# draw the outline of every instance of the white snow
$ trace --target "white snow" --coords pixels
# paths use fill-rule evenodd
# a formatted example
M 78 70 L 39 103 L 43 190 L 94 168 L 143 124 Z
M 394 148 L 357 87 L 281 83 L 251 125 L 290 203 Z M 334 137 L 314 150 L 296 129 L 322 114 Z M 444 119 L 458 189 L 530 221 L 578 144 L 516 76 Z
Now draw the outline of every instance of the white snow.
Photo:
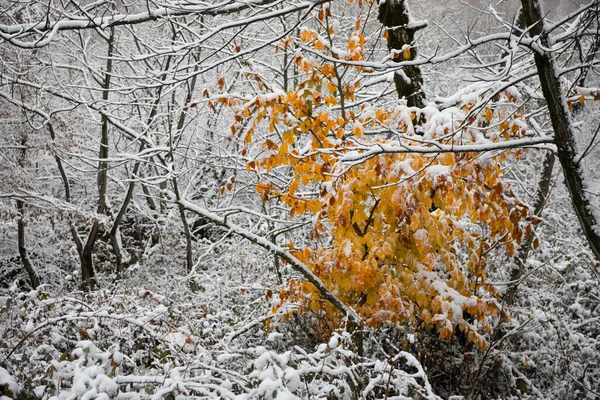
M 9 374 L 7 370 L 2 367 L 0 367 L 0 386 L 5 385 L 12 394 L 13 396 L 17 395 L 19 391 L 19 387 L 15 379 Z

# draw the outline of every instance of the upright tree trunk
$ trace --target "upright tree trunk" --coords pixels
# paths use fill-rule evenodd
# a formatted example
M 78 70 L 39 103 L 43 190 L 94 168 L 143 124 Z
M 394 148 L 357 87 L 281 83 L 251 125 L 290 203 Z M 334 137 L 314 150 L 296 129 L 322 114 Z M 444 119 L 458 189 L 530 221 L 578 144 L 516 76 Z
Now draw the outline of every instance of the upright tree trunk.
M 529 28 L 529 34 L 533 37 L 538 37 L 540 48 L 534 55 L 543 94 L 546 101 L 554 133 L 557 155 L 563 169 L 566 185 L 569 191 L 574 209 L 581 227 L 596 258 L 600 261 L 600 236 L 594 228 L 600 226 L 593 212 L 593 208 L 584 190 L 583 171 L 580 163 L 577 159 L 577 151 L 571 119 L 557 72 L 559 69 L 553 54 L 549 50 L 552 44 L 548 34 L 544 29 L 543 14 L 538 0 L 522 0 L 524 20 Z
M 106 213 L 108 208 L 106 198 L 107 194 L 108 172 L 108 165 L 107 161 L 109 150 L 109 120 L 104 114 L 101 119 L 101 140 L 99 152 L 99 158 L 97 178 L 98 194 L 99 195 L 97 212 L 101 214 Z M 109 98 L 109 92 L 112 75 L 112 61 L 114 45 L 114 27 L 111 27 L 108 42 L 108 49 L 107 54 L 106 69 L 104 77 L 102 97 L 103 103 L 107 105 Z
M 392 53 L 392 60 L 398 62 L 415 59 L 417 55 L 417 48 L 413 45 L 415 33 L 427 25 L 423 22 L 418 22 L 413 20 L 410 13 L 409 5 L 407 0 L 388 0 L 380 3 L 379 10 L 379 20 L 383 25 L 386 30 L 388 50 Z M 397 93 L 399 98 L 406 98 L 408 107 L 424 107 L 425 94 L 422 89 L 423 81 L 420 68 L 416 66 L 406 66 L 402 70 L 395 73 L 394 78 Z
M 94 272 L 91 254 L 84 256 L 83 251 L 84 251 L 84 247 L 72 217 L 69 219 L 70 232 L 75 245 L 80 259 L 80 263 L 82 271 L 82 279 L 84 287 L 88 287 L 91 282 L 93 287 Z M 61 159 L 57 154 L 54 158 L 62 180 L 65 192 L 65 200 L 69 203 L 71 203 L 71 194 L 69 181 Z M 56 135 L 52 123 L 48 121 L 47 125 L 50 136 L 53 141 L 56 140 Z
M 97 179 L 98 195 L 98 201 L 97 214 L 106 214 L 110 211 L 107 202 L 108 171 L 109 133 L 109 122 L 107 117 L 103 115 L 101 121 L 101 139 L 100 143 Z M 92 290 L 95 286 L 95 274 L 93 262 L 93 254 L 95 243 L 99 236 L 100 224 L 97 218 L 94 221 L 86 242 L 85 246 L 79 246 L 82 272 L 82 279 L 84 287 Z M 108 43 L 106 69 L 102 86 L 102 99 L 105 105 L 108 102 L 110 85 L 112 74 L 112 62 L 114 46 L 114 27 L 111 27 Z
M 128 186 L 127 192 L 120 209 L 115 218 L 110 233 L 111 242 L 116 259 L 117 269 L 117 278 L 122 278 L 125 269 L 131 261 L 125 258 L 120 234 L 120 225 L 127 211 L 128 207 L 132 200 L 136 182 L 134 179 L 140 171 L 141 162 L 139 159 L 135 164 L 132 173 L 132 178 Z M 156 115 L 164 86 L 158 86 L 156 93 L 156 97 L 146 123 L 149 127 Z M 169 69 L 172 58 L 172 56 L 168 56 L 163 70 L 165 70 L 160 80 L 165 80 L 167 72 Z M 144 151 L 145 143 L 141 141 L 138 152 Z M 147 197 L 151 209 L 154 209 L 152 201 L 148 193 Z M 176 37 L 174 34 L 172 41 L 175 41 Z
M 40 281 L 29 259 L 28 254 L 26 247 L 25 240 L 25 225 L 23 217 L 24 215 L 24 202 L 21 200 L 17 200 L 17 208 L 20 214 L 17 222 L 18 232 L 18 249 L 22 264 L 30 280 L 33 289 L 35 289 L 40 285 Z
M 135 182 L 133 178 L 138 174 L 140 168 L 141 162 L 139 159 L 136 163 L 132 172 L 132 179 L 128 186 L 127 192 L 119 211 L 114 219 L 112 227 L 110 231 L 110 239 L 116 259 L 116 267 L 117 279 L 122 278 L 125 269 L 130 262 L 130 258 L 124 256 L 121 236 L 120 231 L 120 225 L 131 201 L 132 200 L 135 187 Z M 140 153 L 143 149 L 144 145 L 140 145 Z
M 24 203 L 21 199 L 16 201 L 19 217 L 17 223 L 17 229 L 18 249 L 22 264 L 30 280 L 33 289 L 36 289 L 40 284 L 39 279 L 29 259 L 26 247 L 25 240 Z M 21 144 L 24 147 L 18 162 L 21 168 L 25 168 L 26 148 L 28 137 L 26 133 L 22 131 Z
M 179 208 L 180 216 L 183 225 L 186 242 L 186 270 L 188 273 L 193 271 L 193 258 L 192 245 L 193 247 L 192 235 L 187 218 L 185 214 L 185 210 L 182 206 L 178 206 Z M 177 194 L 178 199 L 180 199 L 179 194 L 179 190 L 175 184 L 175 191 Z
M 184 230 L 186 245 L 186 268 L 187 272 L 191 272 L 193 268 L 193 240 L 189 222 L 188 222 L 185 208 L 179 202 L 178 205 L 180 216 Z M 194 75 L 191 79 L 188 86 L 188 90 L 185 101 L 186 106 L 182 109 L 177 123 L 176 130 L 177 135 L 181 135 L 189 109 L 190 102 L 192 98 L 197 79 L 197 75 Z M 172 182 L 177 199 L 177 201 L 181 200 L 181 195 L 176 177 L 174 175 Z M 173 142 L 173 136 L 171 136 L 170 156 L 171 162 L 175 163 L 173 149 L 175 145 Z M 194 71 L 198 71 L 198 64 L 195 65 Z M 196 285 L 193 281 L 192 285 Z
M 80 259 L 82 271 L 82 281 L 84 289 L 89 290 L 93 290 L 96 286 L 94 265 L 93 264 L 93 255 L 94 245 L 98 236 L 99 226 L 98 220 L 95 220 L 85 245 L 80 253 Z

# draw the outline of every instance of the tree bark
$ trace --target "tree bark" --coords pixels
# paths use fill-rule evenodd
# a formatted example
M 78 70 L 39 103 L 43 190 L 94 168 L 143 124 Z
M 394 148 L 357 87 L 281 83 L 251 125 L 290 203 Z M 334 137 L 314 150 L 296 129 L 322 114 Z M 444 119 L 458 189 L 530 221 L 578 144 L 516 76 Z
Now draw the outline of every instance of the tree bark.
M 17 200 L 17 208 L 20 215 L 17 222 L 18 234 L 18 249 L 21 261 L 26 272 L 30 280 L 33 289 L 35 289 L 40 285 L 40 281 L 29 259 L 28 254 L 26 247 L 25 240 L 25 224 L 23 219 L 24 213 L 24 202 L 21 200 Z
M 559 68 L 553 55 L 550 51 L 551 47 L 551 40 L 544 28 L 541 6 L 538 0 L 522 0 L 524 20 L 529 28 L 529 35 L 539 38 L 540 49 L 534 55 L 543 94 L 547 104 L 549 114 L 554 131 L 554 138 L 557 149 L 557 155 L 563 169 L 566 185 L 571 197 L 571 201 L 580 224 L 595 257 L 600 261 L 600 237 L 594 228 L 600 226 L 592 211 L 592 206 L 588 197 L 585 192 L 582 167 L 577 158 L 577 151 L 571 118 L 557 72 Z
M 92 256 L 93 244 L 92 245 L 92 249 L 84 254 L 84 247 L 76 226 L 71 216 L 69 219 L 70 232 L 79 256 L 82 274 L 82 284 L 84 288 L 93 289 L 94 283 L 94 273 Z M 56 154 L 54 158 L 62 180 L 65 192 L 65 199 L 69 204 L 71 201 L 70 184 L 60 157 Z M 51 137 L 53 141 L 56 140 L 56 135 L 52 124 L 49 120 L 47 126 Z
M 88 238 L 80 253 L 80 257 L 82 274 L 82 284 L 84 289 L 88 290 L 92 290 L 96 287 L 95 276 L 95 272 L 93 262 L 93 252 L 95 243 L 98 237 L 100 226 L 100 222 L 96 219 L 93 223 L 92 228 L 88 236 Z
M 109 122 L 107 117 L 103 114 L 101 122 L 101 140 L 99 152 L 99 157 L 97 178 L 98 196 L 98 201 L 97 214 L 107 214 L 109 211 L 106 198 L 107 194 L 108 176 L 108 162 L 107 162 L 109 147 Z M 99 236 L 100 224 L 96 216 L 86 242 L 85 246 L 77 246 L 81 249 L 80 256 L 83 287 L 92 291 L 96 286 L 93 259 L 93 252 L 95 243 Z M 109 97 L 109 91 L 112 74 L 112 61 L 114 46 L 114 27 L 111 27 L 108 43 L 106 69 L 102 86 L 102 101 L 107 104 Z
M 381 3 L 379 7 L 379 20 L 383 25 L 387 33 L 387 41 L 388 49 L 392 54 L 392 61 L 397 62 L 416 59 L 417 54 L 417 48 L 413 45 L 415 33 L 427 25 L 423 22 L 419 22 L 412 20 L 409 7 L 407 0 L 388 0 Z M 422 89 L 423 81 L 420 68 L 416 66 L 405 66 L 402 70 L 395 73 L 394 78 L 397 93 L 399 98 L 406 98 L 408 107 L 424 107 L 425 94 Z M 408 53 L 410 57 L 405 57 Z
M 108 207 L 106 201 L 108 176 L 108 164 L 106 160 L 108 158 L 109 146 L 109 123 L 107 117 L 103 115 L 101 122 L 101 140 L 99 152 L 99 158 L 97 179 L 98 193 L 99 198 L 98 203 L 98 213 L 106 213 Z M 107 104 L 109 99 L 109 91 L 112 74 L 112 61 L 114 46 L 114 27 L 112 27 L 110 31 L 110 36 L 108 40 L 108 46 L 106 66 L 106 70 L 104 76 L 102 99 L 104 104 Z
M 186 269 L 189 274 L 193 269 L 193 240 L 192 233 L 190 229 L 190 225 L 186 216 L 185 209 L 180 203 L 178 205 L 180 216 L 184 230 L 186 245 Z M 189 109 L 189 105 L 191 101 L 196 84 L 197 79 L 197 75 L 194 75 L 191 79 L 188 85 L 188 89 L 185 101 L 186 106 L 181 110 L 176 127 L 176 134 L 180 137 L 182 131 L 186 120 Z M 174 176 L 172 180 L 173 187 L 178 201 L 181 199 L 181 194 L 178 185 L 177 178 Z M 171 162 L 175 163 L 173 149 L 174 145 L 173 135 L 171 135 L 171 139 L 170 154 Z M 198 71 L 198 64 L 195 65 L 194 71 Z
M 18 250 L 22 264 L 30 280 L 33 289 L 36 289 L 40 284 L 39 279 L 29 259 L 25 242 L 25 223 L 23 218 L 24 216 L 24 203 L 21 199 L 16 201 L 19 217 L 17 223 L 17 228 Z M 23 146 L 20 157 L 18 161 L 21 168 L 25 168 L 26 156 L 26 148 L 28 136 L 25 132 L 22 132 L 21 137 L 21 145 Z
M 137 161 L 132 172 L 132 179 L 128 186 L 127 192 L 120 209 L 115 218 L 110 232 L 110 239 L 116 259 L 116 265 L 117 279 L 122 278 L 125 269 L 130 262 L 129 260 L 124 257 L 122 242 L 120 232 L 120 225 L 127 211 L 129 205 L 133 197 L 135 186 L 135 180 L 133 179 L 139 172 L 141 161 Z M 142 143 L 140 146 L 140 153 L 144 147 Z

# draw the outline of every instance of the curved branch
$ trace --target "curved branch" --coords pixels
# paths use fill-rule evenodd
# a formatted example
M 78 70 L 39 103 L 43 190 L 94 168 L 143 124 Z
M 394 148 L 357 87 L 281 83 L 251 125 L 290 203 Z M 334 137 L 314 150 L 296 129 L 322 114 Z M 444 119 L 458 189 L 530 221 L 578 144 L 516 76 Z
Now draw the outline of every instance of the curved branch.
M 203 6 L 195 5 L 176 5 L 157 8 L 134 14 L 117 14 L 92 18 L 85 16 L 52 20 L 48 16 L 39 22 L 10 25 L 0 24 L 0 37 L 16 45 L 29 48 L 42 47 L 54 40 L 55 34 L 60 31 L 77 30 L 100 28 L 104 29 L 120 25 L 134 25 L 165 18 L 192 15 L 204 15 L 213 16 L 237 13 L 254 6 L 266 6 L 278 0 L 254 0 L 238 1 L 224 0 L 218 3 Z M 27 36 L 41 34 L 43 38 L 30 42 L 25 42 L 18 40 Z M 305 7 L 311 6 L 315 2 L 305 2 Z
M 287 262 L 295 271 L 299 273 L 318 290 L 322 297 L 329 301 L 341 312 L 348 317 L 351 322 L 358 326 L 363 326 L 362 318 L 351 308 L 338 299 L 312 271 L 303 263 L 283 248 L 270 241 L 266 238 L 255 234 L 239 226 L 234 224 L 222 217 L 187 201 L 181 198 L 176 200 L 177 204 L 189 211 L 210 220 L 217 225 L 227 228 L 232 232 L 269 251 Z M 174 193 L 168 193 L 173 199 L 176 197 Z

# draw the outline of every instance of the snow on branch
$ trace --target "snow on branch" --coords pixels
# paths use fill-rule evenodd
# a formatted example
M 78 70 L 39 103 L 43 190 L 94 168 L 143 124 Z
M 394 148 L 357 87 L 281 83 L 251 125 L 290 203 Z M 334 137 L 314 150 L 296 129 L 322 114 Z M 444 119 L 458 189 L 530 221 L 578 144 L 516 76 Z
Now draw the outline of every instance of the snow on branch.
M 381 154 L 409 153 L 416 154 L 462 153 L 469 152 L 480 152 L 501 151 L 520 148 L 542 148 L 554 151 L 553 138 L 549 137 L 537 137 L 533 138 L 516 139 L 502 142 L 492 142 L 479 144 L 457 145 L 450 145 L 438 143 L 434 143 L 428 146 L 394 145 L 380 143 L 369 145 L 353 147 L 351 152 L 346 153 L 341 159 L 344 162 L 352 162 L 363 161 Z
M 183 199 L 179 199 L 176 203 L 187 210 L 210 220 L 217 225 L 227 228 L 234 233 L 260 246 L 285 260 L 294 270 L 298 272 L 309 282 L 314 285 L 324 298 L 328 300 L 341 312 L 349 318 L 351 322 L 359 326 L 362 325 L 362 319 L 353 309 L 341 302 L 309 268 L 295 257 L 283 248 L 261 236 L 255 234 L 227 220 L 227 218 L 222 217 Z M 167 193 L 172 199 L 176 197 L 173 193 Z
M 29 48 L 43 47 L 53 41 L 56 37 L 57 32 L 62 31 L 90 29 L 97 28 L 105 29 L 110 27 L 122 25 L 133 25 L 166 18 L 193 15 L 202 15 L 213 16 L 238 13 L 252 7 L 271 5 L 277 0 L 226 1 L 206 5 L 188 4 L 173 4 L 148 10 L 143 12 L 127 14 L 116 14 L 105 16 L 92 17 L 88 15 L 84 15 L 54 20 L 48 15 L 39 22 L 35 22 L 10 25 L 0 24 L 0 37 L 20 47 Z M 325 2 L 325 0 L 300 2 L 292 10 L 301 10 Z M 42 35 L 39 39 L 28 42 L 21 40 L 31 35 Z M 237 20 L 237 26 L 252 22 L 255 18 Z
M 0 199 L 20 200 L 29 203 L 36 200 L 47 204 L 62 210 L 69 211 L 75 211 L 78 209 L 71 204 L 60 200 L 54 197 L 47 196 L 23 190 L 19 192 L 14 192 L 0 193 Z M 39 205 L 37 206 L 43 209 L 43 206 Z
M 360 357 L 353 350 L 352 336 L 347 332 L 334 332 L 328 341 L 310 349 L 288 344 L 283 352 L 282 334 L 274 331 L 259 343 L 254 343 L 245 338 L 230 346 L 231 334 L 235 332 L 230 313 L 222 312 L 212 315 L 191 304 L 184 309 L 169 303 L 168 299 L 144 289 L 136 291 L 100 291 L 85 300 L 42 290 L 19 294 L 13 298 L 0 297 L 0 337 L 6 338 L 6 348 L 0 348 L 0 394 L 23 398 L 61 398 L 136 398 L 161 399 L 170 396 L 212 399 L 249 399 L 348 398 L 352 394 L 364 399 L 385 394 L 388 398 L 409 399 L 415 395 L 428 400 L 437 400 L 424 368 L 415 356 L 405 351 L 398 351 L 384 357 Z M 42 382 L 46 384 L 32 387 L 30 376 L 36 377 L 33 383 Z M 208 326 L 201 336 L 195 333 L 199 328 Z

